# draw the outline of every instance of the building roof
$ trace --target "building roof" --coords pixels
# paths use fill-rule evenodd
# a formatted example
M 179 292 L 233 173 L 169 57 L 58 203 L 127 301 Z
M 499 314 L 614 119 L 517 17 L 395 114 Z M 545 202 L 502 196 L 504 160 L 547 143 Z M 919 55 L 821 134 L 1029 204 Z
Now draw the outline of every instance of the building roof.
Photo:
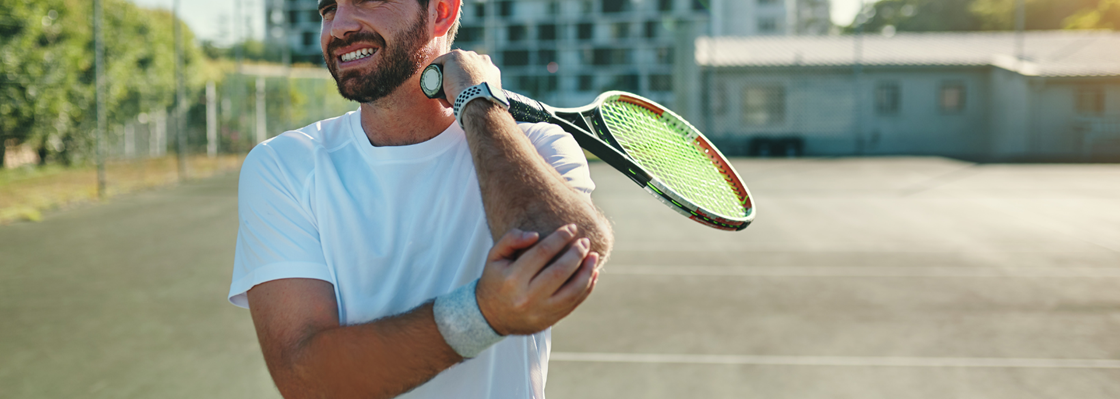
M 1016 34 L 1012 32 L 925 33 L 900 33 L 890 37 L 876 34 L 862 36 L 862 64 L 872 66 L 995 66 L 1031 76 L 1064 77 L 1095 76 L 1120 76 L 1120 33 L 1101 31 L 1044 31 L 1025 33 L 1025 61 L 1021 62 L 1016 58 Z M 856 64 L 856 36 L 782 37 L 700 37 L 696 43 L 696 59 L 699 65 L 722 67 L 840 66 L 851 66 Z

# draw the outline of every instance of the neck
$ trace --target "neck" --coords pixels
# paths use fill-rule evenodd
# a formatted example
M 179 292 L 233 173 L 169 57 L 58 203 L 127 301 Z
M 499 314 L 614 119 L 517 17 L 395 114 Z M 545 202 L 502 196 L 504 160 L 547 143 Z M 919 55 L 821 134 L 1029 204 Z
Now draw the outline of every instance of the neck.
M 455 120 L 452 109 L 444 105 L 444 101 L 427 98 L 420 89 L 419 82 L 420 72 L 416 74 L 390 95 L 370 103 L 361 104 L 360 112 L 362 129 L 373 146 L 400 146 L 420 143 L 432 139 L 448 128 Z

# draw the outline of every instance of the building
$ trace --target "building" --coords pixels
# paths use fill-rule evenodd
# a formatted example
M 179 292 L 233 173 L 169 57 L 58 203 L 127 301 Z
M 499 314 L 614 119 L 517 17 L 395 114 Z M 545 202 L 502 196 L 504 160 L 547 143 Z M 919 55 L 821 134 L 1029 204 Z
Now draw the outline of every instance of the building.
M 319 41 L 321 24 L 321 17 L 317 8 L 318 0 L 265 0 L 266 42 L 279 47 L 286 45 L 291 58 L 291 63 L 307 63 L 317 65 L 323 65 L 322 52 Z
M 697 36 L 741 36 L 827 33 L 832 25 L 828 22 L 829 4 L 827 0 L 514 0 L 492 1 L 463 0 L 462 25 L 454 47 L 490 54 L 503 72 L 503 86 L 557 106 L 576 106 L 588 103 L 600 92 L 612 89 L 636 92 L 669 105 L 673 103 L 673 78 L 676 55 L 684 56 L 691 63 L 690 51 L 675 51 L 681 42 L 689 49 Z M 318 40 L 321 22 L 316 9 L 317 0 L 269 0 L 266 4 L 269 40 L 287 42 L 293 62 L 323 63 Z
M 1013 33 L 900 34 L 893 36 L 838 37 L 700 38 L 696 45 L 697 72 L 683 78 L 682 86 L 700 86 L 687 116 L 731 153 L 802 153 L 812 155 L 908 154 L 942 155 L 977 160 L 1049 160 L 1062 161 L 1120 159 L 1120 51 L 1120 34 L 1108 32 L 1062 31 L 1028 33 L 1021 37 Z

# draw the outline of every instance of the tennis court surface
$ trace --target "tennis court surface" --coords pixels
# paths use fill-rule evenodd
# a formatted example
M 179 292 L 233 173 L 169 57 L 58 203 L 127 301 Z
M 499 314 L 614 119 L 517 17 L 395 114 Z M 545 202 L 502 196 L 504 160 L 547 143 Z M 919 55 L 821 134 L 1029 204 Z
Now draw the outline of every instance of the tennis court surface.
M 1118 398 L 1120 391 L 1120 193 L 1120 165 L 980 165 L 939 158 L 850 158 L 842 159 L 735 160 L 735 165 L 755 196 L 759 213 L 754 225 L 739 233 L 716 231 L 682 218 L 602 163 L 593 165 L 596 201 L 615 223 L 617 245 L 593 297 L 554 329 L 547 393 L 549 398 Z M 236 227 L 236 175 L 228 175 L 166 190 L 123 197 L 106 204 L 50 214 L 44 222 L 0 226 L 0 397 L 25 398 L 227 398 L 278 397 L 262 362 L 248 313 L 225 302 Z

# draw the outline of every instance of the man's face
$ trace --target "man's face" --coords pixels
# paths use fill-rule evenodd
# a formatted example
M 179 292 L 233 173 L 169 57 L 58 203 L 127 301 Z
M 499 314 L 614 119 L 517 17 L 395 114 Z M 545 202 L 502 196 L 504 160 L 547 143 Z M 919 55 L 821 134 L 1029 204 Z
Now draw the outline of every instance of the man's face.
M 330 2 L 319 10 L 324 17 L 321 38 L 321 42 L 327 67 L 336 81 L 340 93 L 344 98 L 361 103 L 371 103 L 392 93 L 422 68 L 426 58 L 424 49 L 431 39 L 431 34 L 427 28 L 427 10 L 421 9 L 416 0 L 363 1 L 340 0 L 336 5 Z

